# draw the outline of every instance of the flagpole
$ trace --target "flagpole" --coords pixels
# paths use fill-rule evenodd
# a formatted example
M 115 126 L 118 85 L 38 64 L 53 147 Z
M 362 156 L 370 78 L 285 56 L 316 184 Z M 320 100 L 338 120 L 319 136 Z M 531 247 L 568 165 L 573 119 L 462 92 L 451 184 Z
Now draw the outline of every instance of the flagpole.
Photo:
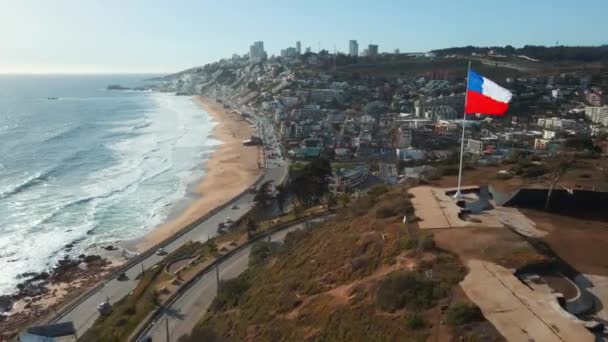
M 465 98 L 464 103 L 464 111 L 462 125 L 462 135 L 461 139 L 460 160 L 458 180 L 458 185 L 456 195 L 455 193 L 454 198 L 458 199 L 462 198 L 461 187 L 462 174 L 463 166 L 464 144 L 465 134 L 466 111 L 467 102 L 468 84 L 468 80 L 471 67 L 471 61 L 469 60 L 468 64 L 466 80 Z

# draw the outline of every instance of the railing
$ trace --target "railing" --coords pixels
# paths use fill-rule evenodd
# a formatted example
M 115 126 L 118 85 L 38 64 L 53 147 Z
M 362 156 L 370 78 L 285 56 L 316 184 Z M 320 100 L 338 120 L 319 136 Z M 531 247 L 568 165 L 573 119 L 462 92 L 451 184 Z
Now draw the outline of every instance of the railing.
M 288 222 L 279 225 L 257 236 L 216 259 L 208 266 L 196 273 L 196 275 L 181 286 L 175 292 L 170 295 L 162 306 L 158 307 L 155 311 L 148 315 L 144 321 L 138 325 L 135 332 L 131 336 L 129 341 L 134 342 L 138 341 L 142 336 L 148 332 L 151 325 L 158 317 L 162 316 L 165 308 L 169 307 L 184 293 L 188 290 L 199 280 L 205 275 L 236 254 L 256 242 L 278 232 L 294 226 L 303 223 L 317 219 L 332 216 L 327 213 L 322 213 Z

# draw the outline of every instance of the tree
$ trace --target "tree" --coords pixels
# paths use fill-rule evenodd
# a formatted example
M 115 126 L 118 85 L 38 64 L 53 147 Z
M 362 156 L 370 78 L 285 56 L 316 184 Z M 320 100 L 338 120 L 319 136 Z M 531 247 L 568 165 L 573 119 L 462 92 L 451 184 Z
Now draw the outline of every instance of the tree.
M 331 209 L 333 206 L 334 208 L 337 203 L 337 199 L 335 194 L 331 192 L 329 192 L 325 197 L 325 203 L 327 207 L 327 209 Z
M 285 211 L 284 210 L 284 206 L 286 202 L 288 195 L 288 190 L 284 185 L 280 184 L 276 187 L 277 194 L 276 197 L 278 207 L 281 212 Z
M 258 228 L 258 226 L 256 222 L 251 218 L 250 217 L 247 221 L 246 227 L 248 236 L 248 239 L 251 239 L 255 234 Z
M 320 158 L 317 158 L 312 161 L 303 167 L 302 170 L 298 171 L 290 185 L 290 190 L 304 206 L 310 206 L 319 203 L 325 194 L 329 191 L 328 187 L 331 174 L 331 166 L 329 160 Z
M 338 200 L 342 206 L 343 207 L 345 208 L 350 202 L 351 199 L 349 194 L 347 193 L 342 193 L 338 195 Z
M 267 205 L 271 198 L 270 194 L 269 194 L 272 181 L 265 181 L 260 187 L 257 191 L 255 195 L 253 200 L 256 206 L 258 207 Z
M 547 170 L 550 184 L 545 203 L 545 210 L 549 210 L 550 206 L 550 202 L 553 191 L 555 187 L 560 180 L 567 172 L 574 163 L 574 158 L 572 155 L 561 153 L 556 155 L 545 160 L 545 167 Z

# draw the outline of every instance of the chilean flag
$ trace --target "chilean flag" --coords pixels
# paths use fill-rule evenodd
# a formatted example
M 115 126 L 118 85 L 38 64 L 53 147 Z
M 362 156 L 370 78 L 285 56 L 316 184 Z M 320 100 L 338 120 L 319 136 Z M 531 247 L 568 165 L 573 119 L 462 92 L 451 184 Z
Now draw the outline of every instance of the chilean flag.
M 508 108 L 508 104 L 512 97 L 511 92 L 492 81 L 469 69 L 465 111 L 468 114 L 473 114 L 477 113 L 495 115 L 500 116 L 504 115 Z

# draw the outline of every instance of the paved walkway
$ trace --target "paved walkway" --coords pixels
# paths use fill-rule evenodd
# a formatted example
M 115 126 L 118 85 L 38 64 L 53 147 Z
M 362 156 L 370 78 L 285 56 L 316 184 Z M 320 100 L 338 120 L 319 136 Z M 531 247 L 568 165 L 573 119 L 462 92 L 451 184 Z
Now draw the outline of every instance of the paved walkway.
M 595 341 L 595 337 L 580 323 L 569 317 L 568 313 L 563 311 L 555 299 L 543 291 L 535 291 L 526 286 L 507 269 L 493 263 L 476 260 L 472 260 L 467 264 L 470 270 L 467 276 L 460 284 L 469 298 L 479 306 L 485 316 L 500 332 L 508 341 L 527 341 L 544 342 L 565 341 L 590 342 Z

